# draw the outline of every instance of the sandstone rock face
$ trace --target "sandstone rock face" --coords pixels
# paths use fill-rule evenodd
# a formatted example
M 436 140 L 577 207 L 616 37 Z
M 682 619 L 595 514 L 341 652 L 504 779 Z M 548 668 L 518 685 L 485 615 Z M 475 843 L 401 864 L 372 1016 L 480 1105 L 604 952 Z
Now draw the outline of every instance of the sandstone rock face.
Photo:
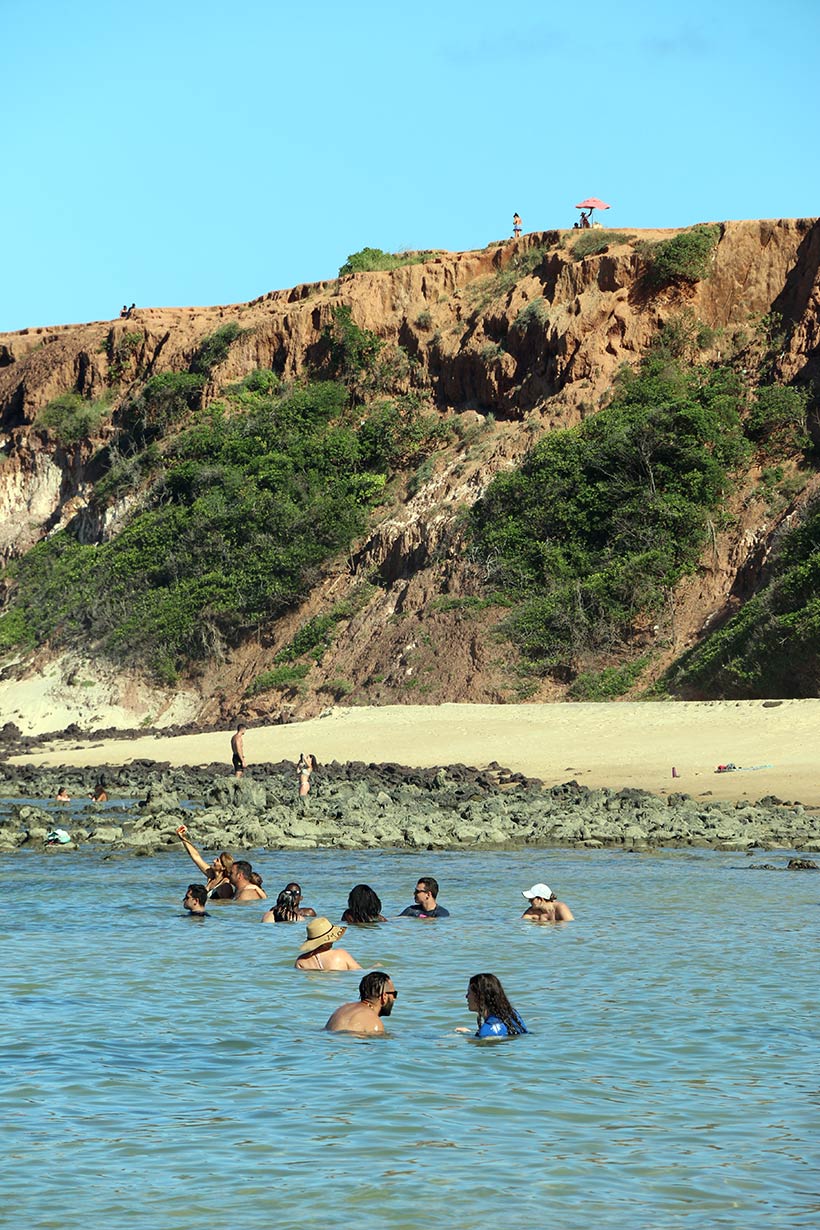
M 776 368 L 783 379 L 820 377 L 820 226 L 813 220 L 723 222 L 708 278 L 649 294 L 642 279 L 643 263 L 632 242 L 616 243 L 600 255 L 575 260 L 576 231 L 537 233 L 474 252 L 437 254 L 425 263 L 271 292 L 249 303 L 205 308 L 141 308 L 126 319 L 0 334 L 0 434 L 6 458 L 0 472 L 0 556 L 5 560 L 21 554 L 46 535 L 68 525 L 84 543 L 102 542 L 121 527 L 140 496 L 133 492 L 106 510 L 89 503 L 98 451 L 114 433 L 119 408 L 134 383 L 161 372 L 187 371 L 202 341 L 227 323 L 243 330 L 211 377 L 206 397 L 262 366 L 291 379 L 301 376 L 321 352 L 322 334 L 338 306 L 348 306 L 356 323 L 408 351 L 441 414 L 457 416 L 464 443 L 435 466 L 412 497 L 393 503 L 353 551 L 323 576 L 307 603 L 221 662 L 213 662 L 197 681 L 198 700 L 185 699 L 184 714 L 208 723 L 234 713 L 248 686 L 304 620 L 345 598 L 366 577 L 379 583 L 365 609 L 351 619 L 301 694 L 261 696 L 248 705 L 250 716 L 281 720 L 317 712 L 348 689 L 365 690 L 367 701 L 498 700 L 510 695 L 508 664 L 490 636 L 502 613 L 469 612 L 457 603 L 480 593 L 481 574 L 465 556 L 458 514 L 475 501 L 497 471 L 518 463 L 541 431 L 573 424 L 600 408 L 622 363 L 636 363 L 660 326 L 686 311 L 727 336 L 772 312 L 785 314 L 791 326 Z M 762 575 L 774 539 L 792 508 L 778 519 L 748 514 L 737 533 L 719 535 L 701 574 L 682 583 L 674 634 L 676 653 Z M 39 410 L 69 390 L 91 397 L 114 394 L 97 439 L 66 448 L 34 425 Z M 636 239 L 661 240 L 675 232 L 630 232 Z M 555 699 L 557 685 L 544 683 L 536 699 Z M 94 674 L 93 653 L 81 672 Z M 106 725 L 102 701 L 96 724 Z M 131 725 L 147 719 L 144 707 Z

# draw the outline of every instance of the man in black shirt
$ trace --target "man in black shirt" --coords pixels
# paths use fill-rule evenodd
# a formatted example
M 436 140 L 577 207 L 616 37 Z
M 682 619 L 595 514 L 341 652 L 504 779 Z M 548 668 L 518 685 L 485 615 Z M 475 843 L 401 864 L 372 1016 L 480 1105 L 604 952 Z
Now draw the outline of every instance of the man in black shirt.
M 414 892 L 414 904 L 404 909 L 399 916 L 409 916 L 419 918 L 438 918 L 449 917 L 449 911 L 437 905 L 437 898 L 439 890 L 438 882 L 432 877 L 420 877 Z

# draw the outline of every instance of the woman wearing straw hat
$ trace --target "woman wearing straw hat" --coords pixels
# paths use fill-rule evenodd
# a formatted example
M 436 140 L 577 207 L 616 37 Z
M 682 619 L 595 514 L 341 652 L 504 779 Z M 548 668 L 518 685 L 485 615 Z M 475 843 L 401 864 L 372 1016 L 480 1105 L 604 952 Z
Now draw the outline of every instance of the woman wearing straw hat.
M 306 929 L 307 938 L 300 948 L 300 954 L 295 963 L 295 968 L 303 970 L 358 970 L 362 968 L 346 950 L 332 947 L 335 942 L 340 939 L 347 929 L 344 925 L 333 925 L 327 917 L 319 917 L 309 920 Z

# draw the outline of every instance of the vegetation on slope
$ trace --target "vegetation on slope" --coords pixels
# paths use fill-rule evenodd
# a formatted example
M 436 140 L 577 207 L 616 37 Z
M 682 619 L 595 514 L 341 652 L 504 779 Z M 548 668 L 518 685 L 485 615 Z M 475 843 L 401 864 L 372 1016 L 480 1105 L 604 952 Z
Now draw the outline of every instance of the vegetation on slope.
M 688 695 L 745 698 L 788 696 L 817 696 L 820 685 L 820 498 L 815 498 L 806 509 L 802 523 L 783 538 L 767 585 L 747 601 L 739 613 L 704 642 L 684 655 L 665 676 L 665 686 Z
M 434 254 L 430 251 L 389 253 L 377 248 L 365 247 L 359 251 L 349 255 L 346 262 L 339 268 L 339 277 L 360 272 L 389 271 L 408 265 L 422 263 L 429 259 Z
M 637 372 L 621 372 L 609 407 L 576 428 L 551 433 L 537 444 L 520 469 L 497 476 L 471 514 L 475 546 L 491 573 L 493 583 L 518 604 L 506 625 L 511 637 L 532 667 L 570 678 L 585 654 L 611 649 L 630 637 L 640 621 L 659 609 L 676 581 L 696 567 L 703 545 L 718 522 L 732 472 L 750 453 L 741 424 L 742 384 L 730 369 L 687 365 L 661 352 L 648 355 Z
M 190 410 L 200 396 L 199 373 L 170 374 L 152 379 L 124 413 L 120 447 L 137 449 L 130 456 L 114 450 L 114 470 L 152 476 L 141 508 L 113 540 L 88 546 L 66 530 L 42 542 L 7 571 L 15 586 L 10 609 L 0 620 L 0 645 L 92 642 L 114 656 L 148 666 L 157 676 L 171 681 L 184 661 L 209 656 L 302 599 L 316 580 L 322 563 L 346 547 L 364 530 L 370 509 L 382 499 L 388 479 L 401 465 L 416 465 L 450 433 L 437 417 L 422 414 L 417 397 L 378 397 L 363 405 L 343 381 L 316 381 L 303 386 L 281 387 L 272 372 L 257 372 L 206 409 Z M 341 341 L 336 357 L 351 377 L 376 361 L 379 342 L 344 318 L 349 354 Z M 118 487 L 110 470 L 101 492 L 109 498 Z M 164 435 L 183 416 L 186 424 L 173 436 Z

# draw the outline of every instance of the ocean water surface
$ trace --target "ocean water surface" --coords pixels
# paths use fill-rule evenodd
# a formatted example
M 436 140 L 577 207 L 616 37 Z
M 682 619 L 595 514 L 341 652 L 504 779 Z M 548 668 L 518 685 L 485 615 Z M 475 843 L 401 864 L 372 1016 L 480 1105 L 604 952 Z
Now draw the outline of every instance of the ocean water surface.
M 250 1230 L 276 1226 L 417 1228 L 435 1222 L 466 1230 L 525 1220 L 608 1229 L 820 1226 L 820 1079 L 818 1075 L 817 972 L 820 874 L 750 871 L 749 862 L 787 862 L 782 852 L 754 857 L 710 852 L 259 852 L 252 857 L 270 895 L 296 877 L 316 911 L 338 920 L 354 882 L 374 885 L 391 917 L 409 903 L 419 874 L 436 875 L 450 920 L 402 920 L 348 931 L 341 943 L 366 967 L 379 964 L 393 975 L 399 996 L 386 1038 L 362 1039 L 322 1031 L 334 1007 L 357 996 L 357 973 L 299 973 L 292 968 L 304 927 L 260 925 L 262 906 L 213 905 L 204 921 L 182 916 L 181 897 L 198 874 L 182 853 L 146 859 L 60 850 L 4 858 L 1 916 L 3 1014 L 0 1164 L 4 1224 L 17 1227 L 187 1228 L 227 1220 Z M 496 972 L 531 1031 L 523 1038 L 482 1044 L 454 1031 L 473 1022 L 463 999 L 471 973 Z M 552 927 L 523 922 L 521 890 L 542 879 L 570 904 L 577 921 Z

